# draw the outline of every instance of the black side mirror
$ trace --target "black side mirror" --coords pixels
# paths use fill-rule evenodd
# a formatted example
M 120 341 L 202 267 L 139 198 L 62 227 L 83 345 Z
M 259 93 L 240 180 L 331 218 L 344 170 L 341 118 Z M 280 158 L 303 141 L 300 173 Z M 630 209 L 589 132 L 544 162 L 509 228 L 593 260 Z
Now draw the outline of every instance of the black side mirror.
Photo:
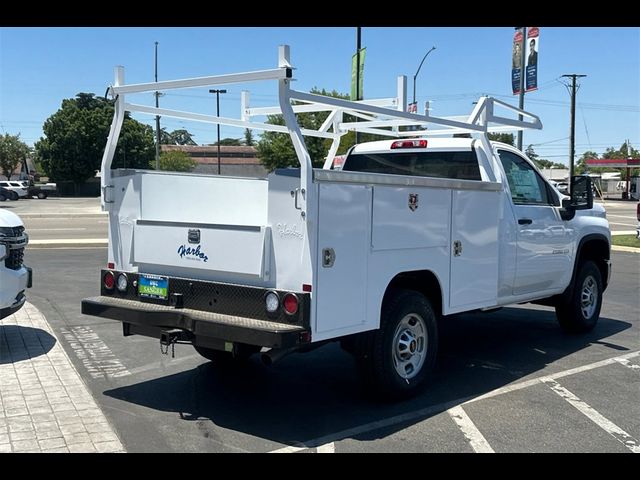
M 570 202 L 571 207 L 576 210 L 590 209 L 593 208 L 593 196 L 592 181 L 590 177 L 586 176 L 573 176 L 571 181 Z
M 564 220 L 571 220 L 575 215 L 575 210 L 593 209 L 593 196 L 592 181 L 590 177 L 586 176 L 573 176 L 571 179 L 570 199 L 562 199 L 562 208 L 560 211 L 561 218 Z

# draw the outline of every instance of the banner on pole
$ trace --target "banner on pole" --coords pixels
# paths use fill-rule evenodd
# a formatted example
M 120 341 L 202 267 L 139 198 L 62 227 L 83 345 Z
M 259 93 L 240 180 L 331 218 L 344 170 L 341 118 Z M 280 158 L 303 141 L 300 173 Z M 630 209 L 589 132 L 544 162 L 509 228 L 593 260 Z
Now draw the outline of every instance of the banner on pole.
M 526 51 L 527 55 L 526 67 L 525 88 L 526 92 L 537 90 L 537 69 L 538 63 L 539 41 L 539 27 L 528 27 Z
M 520 82 L 522 73 L 521 69 L 522 59 L 522 55 L 524 54 L 523 41 L 523 33 L 522 29 L 517 29 L 514 35 L 512 54 L 512 90 L 514 95 L 518 95 L 520 92 Z
M 366 47 L 361 49 L 360 50 L 360 63 L 358 67 L 357 62 L 357 53 L 353 55 L 352 60 L 352 72 L 351 87 L 350 100 L 359 100 L 363 99 L 363 88 L 364 66 Z M 358 93 L 359 98 L 356 98 L 356 86 L 357 72 L 359 69 L 359 84 Z

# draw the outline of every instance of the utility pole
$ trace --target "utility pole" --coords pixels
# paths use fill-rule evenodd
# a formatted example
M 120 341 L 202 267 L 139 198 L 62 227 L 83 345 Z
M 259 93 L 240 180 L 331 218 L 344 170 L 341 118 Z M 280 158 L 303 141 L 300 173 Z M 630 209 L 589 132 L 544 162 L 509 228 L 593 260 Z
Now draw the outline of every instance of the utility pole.
M 572 189 L 572 177 L 574 173 L 575 144 L 575 111 L 576 89 L 576 79 L 579 78 L 586 77 L 586 75 L 574 74 L 566 74 L 561 76 L 563 77 L 572 78 L 571 95 L 571 111 L 570 134 L 570 147 L 569 170 L 569 193 Z
M 218 175 L 222 174 L 221 173 L 221 162 L 220 157 L 221 159 L 220 150 L 220 125 L 221 124 L 217 123 L 217 153 Z M 216 93 L 217 117 L 219 117 L 220 111 L 219 97 L 220 93 L 227 93 L 227 89 L 209 89 L 209 93 Z
M 519 107 L 522 111 L 524 108 L 525 82 L 526 71 L 525 68 L 526 35 L 527 37 L 527 27 L 522 27 L 522 45 L 521 52 L 520 75 L 519 105 Z M 523 131 L 518 129 L 517 134 L 517 146 L 518 150 L 523 151 Z M 523 116 L 519 113 L 519 120 L 522 121 L 523 120 Z M 516 27 L 516 31 L 517 29 L 520 27 Z
M 156 122 L 156 139 L 155 152 L 156 170 L 160 169 L 159 159 L 160 161 L 160 116 L 156 114 L 155 118 Z M 155 82 L 158 83 L 158 43 L 156 40 L 155 45 Z M 155 107 L 158 108 L 159 106 L 159 98 L 160 94 L 157 90 L 155 93 Z
M 360 78 L 360 68 L 359 70 L 360 62 L 361 36 L 361 27 L 357 27 L 357 36 L 356 65 L 356 101 L 360 100 L 360 92 L 359 88 Z M 357 129 L 355 132 L 355 143 L 358 144 L 359 140 L 359 135 Z M 358 122 L 358 117 L 356 117 L 355 121 Z

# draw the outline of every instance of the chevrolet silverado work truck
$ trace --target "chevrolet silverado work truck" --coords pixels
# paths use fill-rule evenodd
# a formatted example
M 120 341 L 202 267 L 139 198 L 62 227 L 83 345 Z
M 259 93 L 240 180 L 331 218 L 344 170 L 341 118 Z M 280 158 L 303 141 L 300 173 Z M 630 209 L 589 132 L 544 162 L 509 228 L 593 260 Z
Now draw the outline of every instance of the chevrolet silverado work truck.
M 28 236 L 21 220 L 16 214 L 0 208 L 0 319 L 15 313 L 23 306 L 26 300 L 25 291 L 32 286 L 32 270 L 23 264 L 24 251 L 28 241 Z
M 438 323 L 457 313 L 531 302 L 555 306 L 560 327 L 573 332 L 586 332 L 595 327 L 610 274 L 610 231 L 603 207 L 594 205 L 589 177 L 573 177 L 569 197 L 552 188 L 525 154 L 508 145 L 488 141 L 488 132 L 542 127 L 538 117 L 492 98 L 482 97 L 468 118 L 445 118 L 406 112 L 406 77 L 398 77 L 396 97 L 355 102 L 296 91 L 290 87 L 293 74 L 287 46 L 280 48 L 278 69 L 144 84 L 125 84 L 123 67 L 117 67 L 115 84 L 108 91 L 115 100 L 115 113 L 102 163 L 102 207 L 109 212 L 108 264 L 100 273 L 100 296 L 82 300 L 82 313 L 122 321 L 124 336 L 137 334 L 159 338 L 165 350 L 175 343 L 191 343 L 200 354 L 221 366 L 240 362 L 258 351 L 269 364 L 292 352 L 303 352 L 335 340 L 355 356 L 365 379 L 376 393 L 397 399 L 414 393 L 425 383 L 435 363 L 438 346 Z M 263 179 L 112 168 L 112 162 L 125 111 L 280 132 L 291 137 L 301 168 L 276 170 Z M 279 106 L 250 108 L 248 92 L 242 93 L 239 118 L 220 117 L 128 103 L 127 95 L 145 92 L 257 82 L 277 82 Z M 340 170 L 331 168 L 342 136 L 352 129 L 394 138 L 356 145 L 348 151 Z M 328 139 L 331 145 L 323 168 L 312 168 L 304 136 Z M 326 119 L 318 129 L 300 128 L 295 115 L 302 112 L 324 112 Z M 285 125 L 272 125 L 255 118 L 281 114 Z M 178 189 L 182 194 L 166 196 L 165 191 Z

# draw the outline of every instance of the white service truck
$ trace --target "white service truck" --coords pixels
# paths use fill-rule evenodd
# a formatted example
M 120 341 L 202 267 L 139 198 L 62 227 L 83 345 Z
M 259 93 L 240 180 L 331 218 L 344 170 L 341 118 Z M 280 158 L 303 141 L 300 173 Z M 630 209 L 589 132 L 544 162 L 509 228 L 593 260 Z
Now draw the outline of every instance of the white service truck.
M 32 286 L 32 271 L 30 267 L 26 267 L 23 262 L 25 248 L 28 243 L 28 237 L 21 219 L 14 213 L 4 209 L 0 209 L 0 319 L 8 316 L 21 309 L 26 300 L 25 291 Z
M 486 132 L 542 127 L 538 117 L 491 98 L 482 97 L 468 118 L 441 118 L 406 112 L 406 77 L 399 77 L 397 97 L 355 102 L 291 90 L 292 71 L 288 47 L 280 47 L 278 69 L 154 83 L 125 85 L 122 66 L 116 69 L 116 83 L 108 89 L 115 100 L 115 115 L 102 163 L 102 207 L 109 212 L 108 265 L 100 272 L 100 296 L 82 300 L 82 313 L 122 321 L 124 336 L 138 334 L 159 338 L 164 350 L 179 342 L 191 343 L 201 355 L 221 365 L 241 361 L 262 350 L 262 359 L 269 364 L 292 352 L 305 351 L 335 340 L 355 356 L 370 386 L 381 395 L 397 398 L 410 395 L 423 385 L 434 365 L 438 347 L 438 324 L 452 314 L 529 302 L 555 306 L 561 327 L 581 333 L 595 327 L 610 274 L 610 231 L 603 207 L 593 204 L 589 177 L 573 177 L 570 197 L 563 196 L 548 183 L 529 159 L 512 146 L 490 142 Z M 265 179 L 239 178 L 144 170 L 113 170 L 111 165 L 125 110 L 239 127 L 278 131 L 291 137 L 301 168 L 276 170 Z M 279 107 L 249 107 L 249 93 L 242 93 L 240 118 L 219 117 L 127 103 L 127 94 L 268 80 L 278 81 Z M 348 152 L 340 170 L 331 168 L 341 136 L 353 129 L 395 138 L 357 145 Z M 326 138 L 332 142 L 323 168 L 313 169 L 303 136 Z M 299 128 L 296 113 L 327 112 L 326 120 L 318 130 Z M 271 125 L 252 118 L 281 113 L 285 125 Z M 496 106 L 524 119 L 496 115 Z M 359 122 L 347 122 L 345 116 L 358 117 Z

